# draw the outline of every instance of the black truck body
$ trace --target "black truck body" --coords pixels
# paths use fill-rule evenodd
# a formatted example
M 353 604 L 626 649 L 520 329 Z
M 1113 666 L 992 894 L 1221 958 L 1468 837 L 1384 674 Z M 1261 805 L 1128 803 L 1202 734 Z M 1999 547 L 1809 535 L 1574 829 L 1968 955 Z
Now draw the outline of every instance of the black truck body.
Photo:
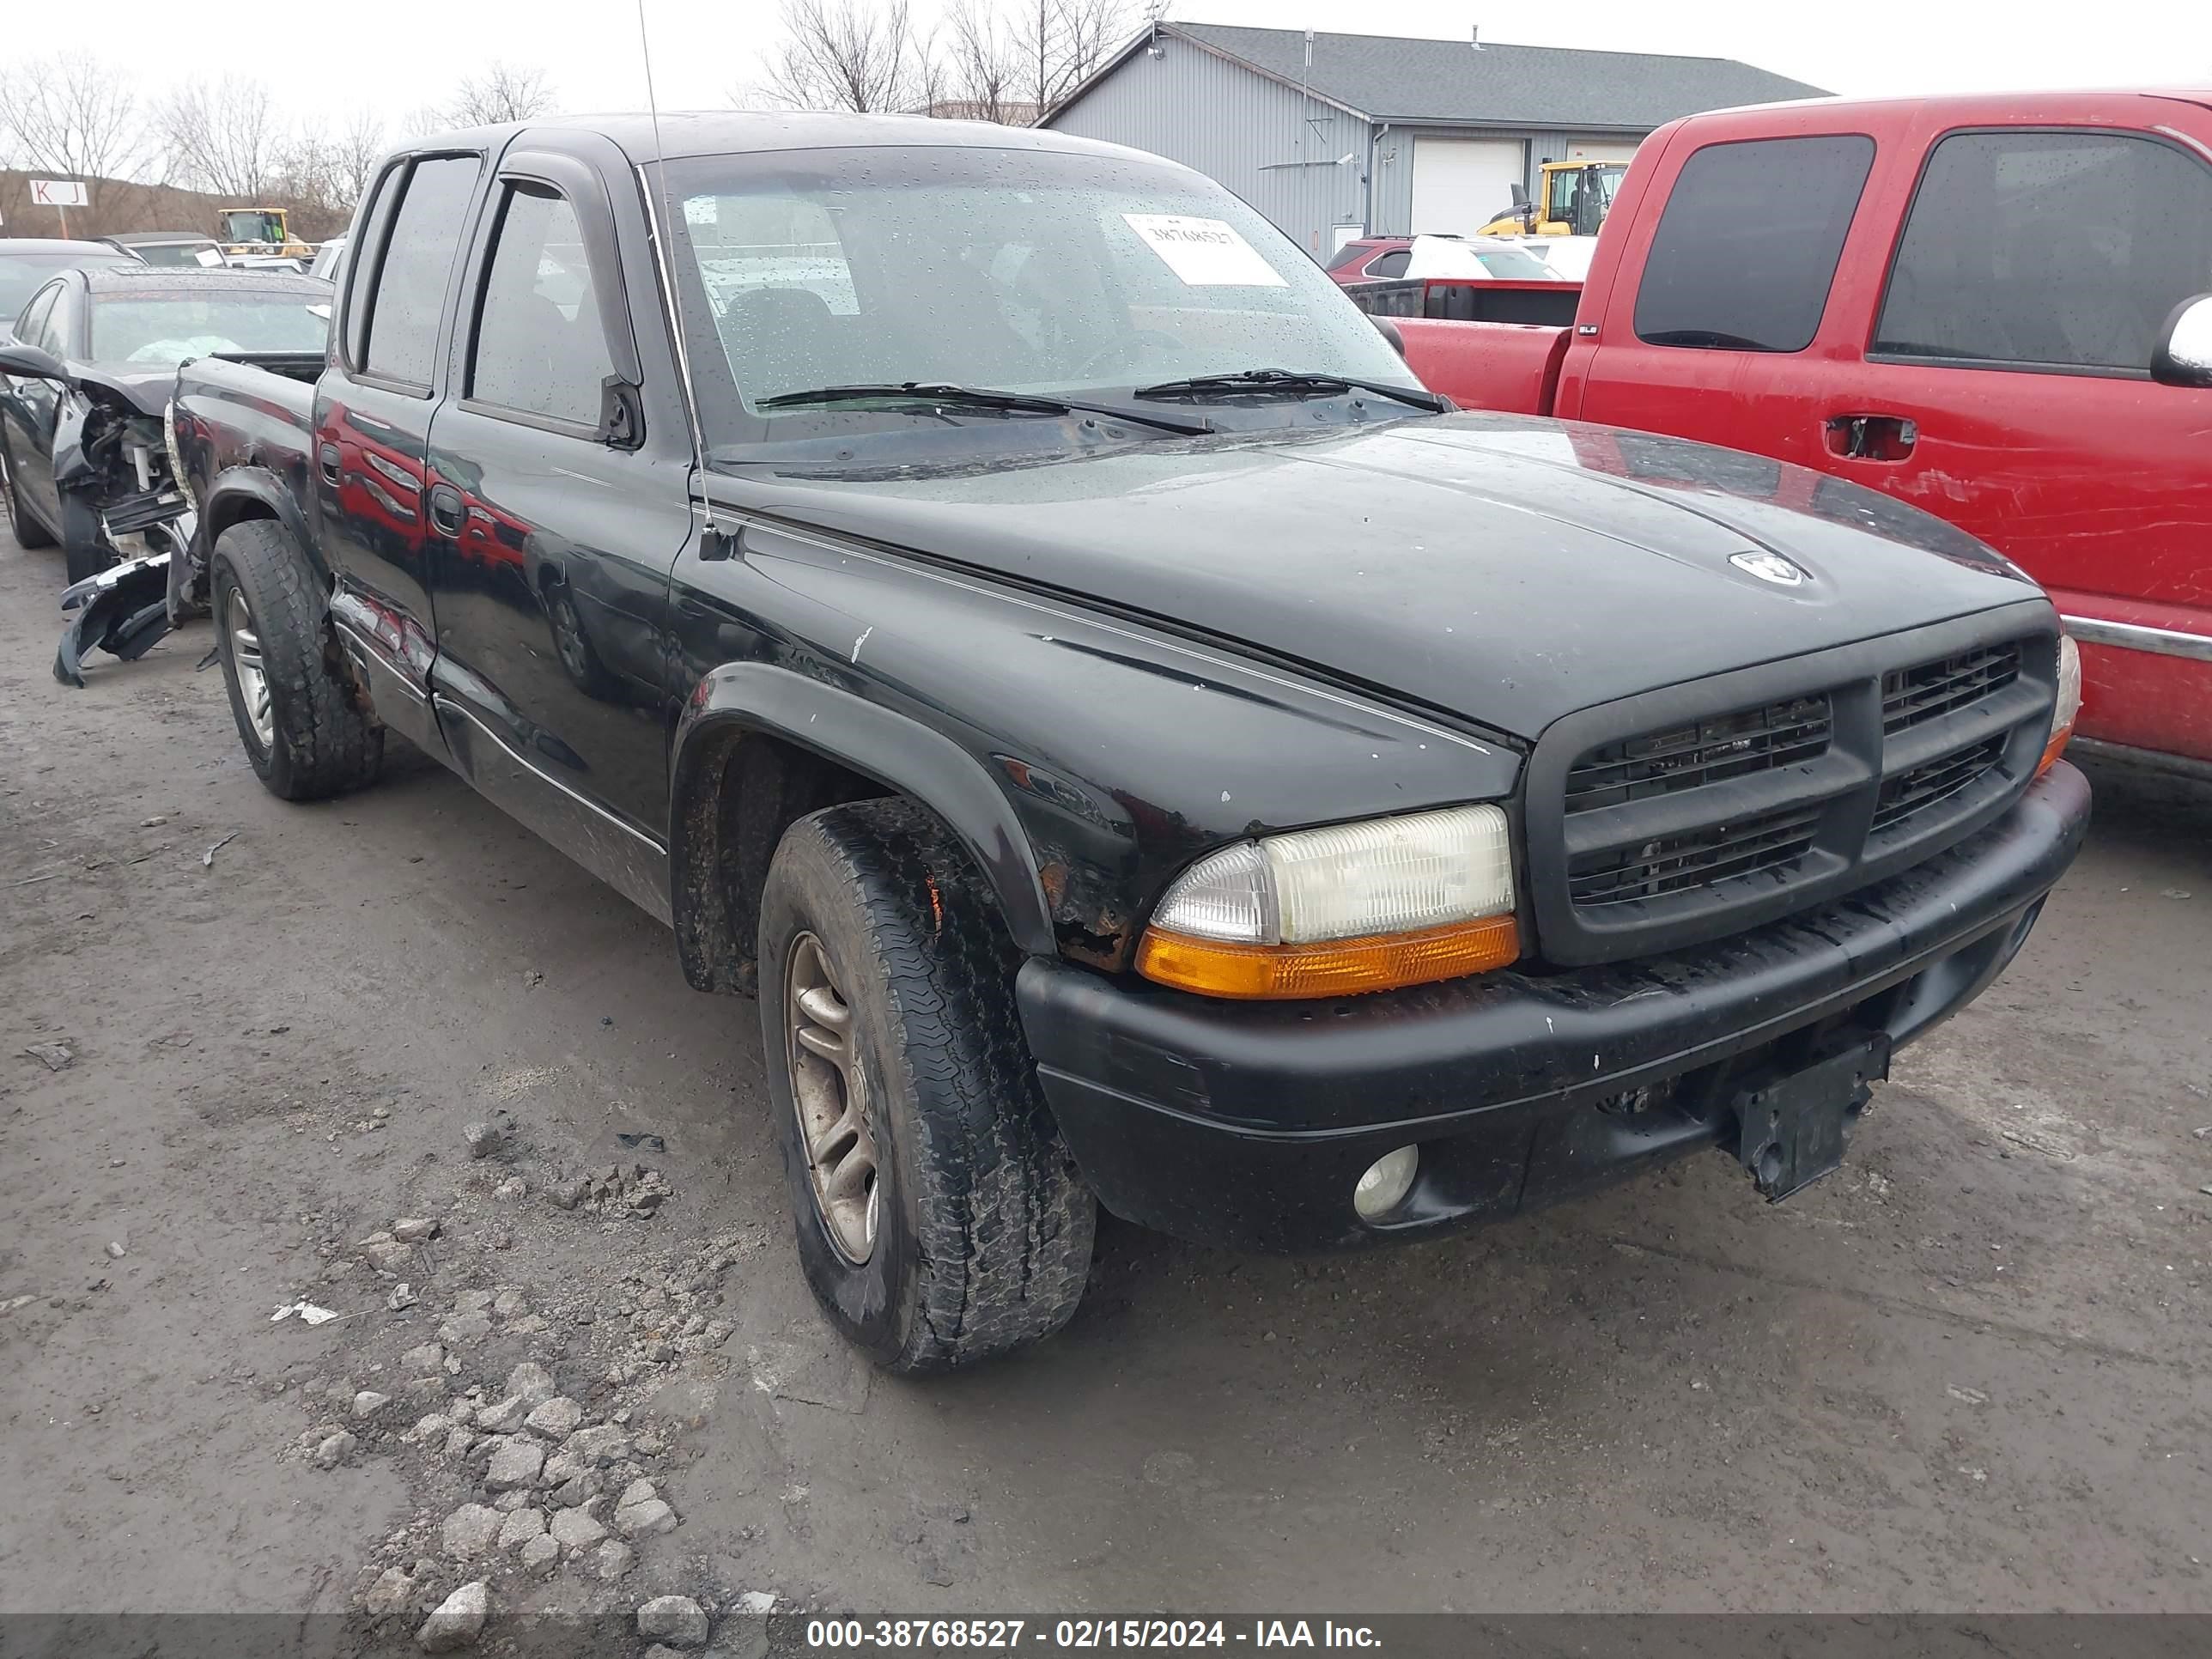
M 216 359 L 179 374 L 173 429 L 219 589 L 225 538 L 260 523 L 310 572 L 330 669 L 349 707 L 434 756 L 673 929 L 689 981 L 702 990 L 761 992 L 771 1065 L 783 1057 L 770 1004 L 800 958 L 769 961 L 763 886 L 793 829 L 823 810 L 894 798 L 914 805 L 965 861 L 1001 938 L 1017 1075 L 1083 1183 L 1121 1215 L 1201 1241 L 1273 1249 L 1416 1237 L 1501 1216 L 1704 1146 L 1737 1156 L 1772 1196 L 1832 1168 L 1844 1128 L 1895 1048 L 1977 995 L 2009 962 L 2079 844 L 2088 793 L 2054 761 L 2067 655 L 2051 605 L 2016 568 L 1934 519 L 1832 480 L 1781 503 L 1745 483 L 1737 457 L 1666 441 L 1668 465 L 1609 472 L 1545 420 L 1437 411 L 1319 271 L 1186 170 L 1046 132 L 860 118 L 639 117 L 441 136 L 393 158 L 356 225 L 330 361 L 314 384 Z M 1182 291 L 1133 319 L 1132 366 L 1048 392 L 1086 406 L 1025 410 L 921 386 L 789 441 L 770 431 L 777 389 L 744 384 L 789 337 L 867 321 L 872 293 L 860 209 L 842 222 L 842 250 L 798 232 L 768 254 L 702 250 L 754 185 L 699 184 L 788 177 L 793 197 L 862 187 L 844 170 L 1158 191 L 1169 215 L 1100 211 L 1110 240 L 1176 222 L 1224 227 L 1270 270 L 1171 262 L 1194 306 L 1311 308 L 1339 356 L 1336 383 L 1146 386 L 1133 363 L 1174 356 L 1178 331 L 1245 325 L 1175 308 Z M 1488 803 L 1510 839 L 1504 965 L 1364 994 L 1249 1001 L 1150 977 L 1147 934 L 1169 889 L 1208 854 L 1324 827 Z M 545 351 L 590 371 L 560 409 L 493 397 L 499 228 L 552 199 L 572 212 L 576 234 L 546 259 L 589 272 L 571 314 L 513 303 Z M 942 270 L 1018 287 L 1030 241 L 953 248 Z M 1354 1206 L 1354 1186 L 1387 1154 L 1419 1149 L 1403 1194 L 1380 1209 Z M 815 1273 L 816 1287 L 847 1328 L 902 1365 L 845 1291 Z M 852 382 L 935 382 L 898 360 L 840 358 Z M 1048 337 L 1049 323 L 1008 301 L 1012 340 Z M 395 370 L 376 330 L 422 337 Z M 444 202 L 442 241 L 410 216 Z

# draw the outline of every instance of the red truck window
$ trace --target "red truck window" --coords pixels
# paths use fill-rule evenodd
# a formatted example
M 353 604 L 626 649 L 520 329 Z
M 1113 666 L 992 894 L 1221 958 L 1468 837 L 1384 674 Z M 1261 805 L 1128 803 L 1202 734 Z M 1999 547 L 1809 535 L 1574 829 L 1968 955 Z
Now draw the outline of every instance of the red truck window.
M 2183 300 L 2212 289 L 2212 168 L 2179 148 L 2147 137 L 2106 132 L 2009 131 L 1952 134 L 1939 143 L 1925 167 L 1891 272 L 1872 353 L 1964 365 L 2146 373 L 2165 317 Z
M 1818 328 L 1846 234 L 1876 151 L 1873 140 L 1863 135 L 1847 134 L 1711 144 L 1692 154 L 1678 175 L 1650 246 L 1636 300 L 1635 330 L 1641 341 L 1659 346 L 1794 352 L 1808 346 Z

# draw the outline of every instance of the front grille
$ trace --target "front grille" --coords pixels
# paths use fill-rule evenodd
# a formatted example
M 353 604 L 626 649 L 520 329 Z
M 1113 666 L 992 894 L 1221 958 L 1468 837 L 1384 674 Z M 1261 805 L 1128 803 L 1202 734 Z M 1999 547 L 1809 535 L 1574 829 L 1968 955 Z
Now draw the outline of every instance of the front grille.
M 1532 898 L 1544 956 L 1561 964 L 1610 960 L 1725 934 L 1824 901 L 1931 856 L 1993 816 L 2028 781 L 2041 750 L 2055 681 L 2055 641 L 2049 633 L 1990 640 L 1986 618 L 1972 618 L 1677 686 L 1560 720 L 1542 741 L 1531 764 L 1528 805 Z
M 1884 731 L 1893 734 L 1974 703 L 2014 681 L 2020 670 L 2021 650 L 2017 641 L 1980 647 L 1952 657 L 1885 673 L 1882 683 Z
M 1979 781 L 2002 759 L 2006 738 L 1998 735 L 1969 749 L 1927 762 L 1881 782 L 1872 832 L 1883 833 L 1915 815 L 1940 805 Z
M 1811 846 L 1822 813 L 1817 809 L 1773 811 L 1739 822 L 1722 823 L 1606 854 L 1582 855 L 1570 861 L 1569 888 L 1573 902 L 1583 907 L 1617 904 L 1701 888 L 1725 879 L 1751 876 L 1795 863 Z
M 1698 787 L 1814 757 L 1826 750 L 1832 717 L 1826 696 L 1792 698 L 1693 722 L 1675 729 L 1642 735 L 1603 746 L 1583 756 L 1570 771 L 1565 805 L 1571 814 Z

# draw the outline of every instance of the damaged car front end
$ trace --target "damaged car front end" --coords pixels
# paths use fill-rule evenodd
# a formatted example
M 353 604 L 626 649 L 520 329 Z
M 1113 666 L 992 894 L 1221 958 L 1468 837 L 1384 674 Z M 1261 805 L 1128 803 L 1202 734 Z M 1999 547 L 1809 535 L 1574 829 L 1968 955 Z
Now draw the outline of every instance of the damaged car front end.
M 131 270 L 80 269 L 59 272 L 26 306 L 13 337 L 0 344 L 0 434 L 18 537 L 27 548 L 62 544 L 69 583 L 62 605 L 69 620 L 54 662 L 58 679 L 81 687 L 85 657 L 101 648 L 129 660 L 205 605 L 205 572 L 193 559 L 194 514 L 169 426 L 169 405 L 179 364 L 212 353 L 319 363 L 327 337 L 326 285 L 280 274 L 140 267 Z
M 83 368 L 71 374 L 54 362 L 63 394 L 57 410 L 50 460 L 58 532 L 73 578 L 60 603 L 67 618 L 53 666 L 58 681 L 82 688 L 83 659 L 96 648 L 133 661 L 191 612 L 192 509 L 179 483 L 166 428 L 167 375 L 119 377 Z

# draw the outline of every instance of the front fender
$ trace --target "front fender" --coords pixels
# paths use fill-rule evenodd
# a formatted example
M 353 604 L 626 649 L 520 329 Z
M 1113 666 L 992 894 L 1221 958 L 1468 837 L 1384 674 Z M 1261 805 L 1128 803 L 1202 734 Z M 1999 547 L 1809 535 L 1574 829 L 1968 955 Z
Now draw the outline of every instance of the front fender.
M 84 449 L 85 425 L 93 408 L 88 400 L 73 390 L 60 398 L 51 453 L 53 477 L 57 489 L 66 488 L 94 480 L 95 471 Z
M 883 783 L 930 809 L 958 836 L 990 884 L 1011 938 L 1026 954 L 1049 955 L 1057 951 L 1050 915 L 1030 842 L 1009 800 L 975 758 L 949 738 L 904 715 L 793 670 L 763 662 L 738 662 L 714 667 L 697 680 L 676 732 L 672 770 L 671 865 L 678 882 L 694 865 L 696 830 L 684 807 L 696 785 L 701 757 L 717 747 L 711 739 L 732 727 L 771 735 Z
M 256 465 L 240 465 L 224 469 L 208 484 L 199 514 L 199 554 L 204 562 L 224 529 L 249 518 L 274 517 L 283 526 L 326 582 L 328 574 L 301 505 L 283 479 L 271 470 Z

